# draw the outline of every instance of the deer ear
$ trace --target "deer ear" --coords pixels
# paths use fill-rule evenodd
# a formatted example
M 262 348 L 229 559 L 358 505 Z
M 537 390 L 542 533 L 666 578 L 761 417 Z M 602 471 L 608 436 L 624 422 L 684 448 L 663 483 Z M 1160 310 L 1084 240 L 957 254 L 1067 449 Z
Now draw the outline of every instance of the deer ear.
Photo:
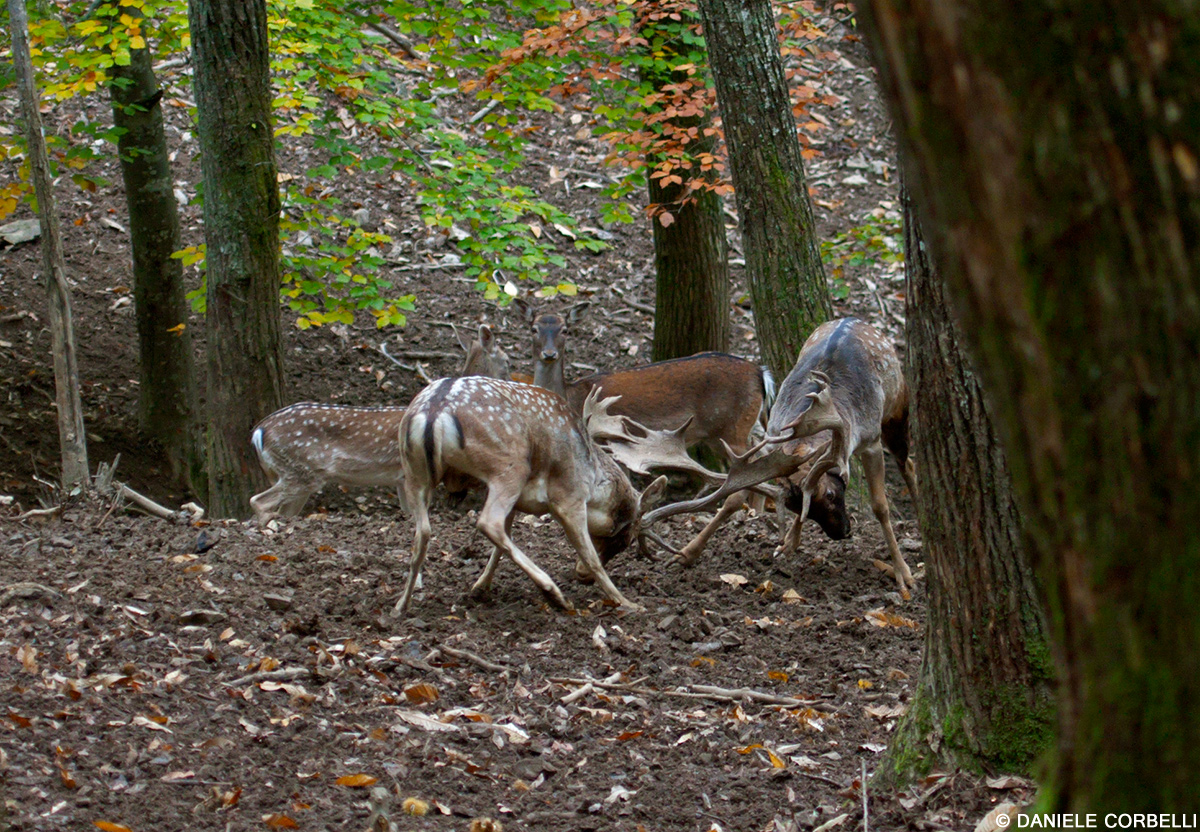
M 662 498 L 666 488 L 667 482 L 667 477 L 663 475 L 655 479 L 639 496 L 639 517 L 643 514 Z
M 566 318 L 569 324 L 573 324 L 582 319 L 586 314 L 591 305 L 591 301 L 583 301 L 573 305 L 565 310 Z
M 512 301 L 512 306 L 519 310 L 526 322 L 532 323 L 535 317 L 533 306 L 529 303 L 527 299 L 523 297 L 514 297 Z
M 452 322 L 451 324 L 452 329 L 460 345 L 465 352 L 470 353 L 472 345 L 465 337 L 463 332 L 459 330 Z
M 485 352 L 490 353 L 493 351 L 495 344 L 495 336 L 490 326 L 486 324 L 480 324 L 478 331 L 479 342 Z

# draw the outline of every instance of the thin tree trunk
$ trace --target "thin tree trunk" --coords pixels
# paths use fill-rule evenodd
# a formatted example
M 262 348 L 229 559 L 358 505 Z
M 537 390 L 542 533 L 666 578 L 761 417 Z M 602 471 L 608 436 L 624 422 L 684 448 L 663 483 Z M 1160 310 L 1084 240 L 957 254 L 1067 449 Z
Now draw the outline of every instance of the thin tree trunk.
M 30 159 L 41 230 L 44 275 L 49 307 L 49 327 L 51 331 L 62 469 L 62 483 L 65 488 L 89 482 L 89 467 L 80 393 L 69 285 L 67 281 L 61 238 L 27 38 L 28 24 L 23 0 L 8 0 L 12 38 L 13 59 L 16 71 Z
M 784 74 L 776 27 L 770 0 L 699 0 L 729 155 L 761 355 L 777 379 L 786 377 L 809 333 L 833 313 L 815 234 L 812 210 L 804 175 L 800 145 Z
M 688 178 L 701 175 L 698 170 L 678 169 L 672 172 L 684 178 L 684 182 L 662 185 L 662 177 L 649 177 L 649 203 L 665 207 L 672 220 L 664 225 L 660 216 L 652 219 L 655 253 L 656 281 L 656 310 L 652 354 L 654 362 L 682 357 L 705 351 L 727 351 L 730 336 L 728 248 L 720 197 L 710 190 L 697 190 L 686 204 L 680 204 L 689 193 Z M 695 48 L 681 38 L 680 29 L 697 24 L 699 16 L 692 10 L 677 8 L 683 20 L 666 19 L 646 23 L 641 30 L 660 62 L 681 58 Z M 696 138 L 682 148 L 693 157 L 715 150 L 716 136 L 704 136 L 704 128 L 711 127 L 711 113 L 700 116 L 670 119 L 670 126 L 681 132 L 696 127 Z M 690 79 L 686 72 L 654 72 L 647 70 L 642 75 L 660 91 L 670 85 L 703 84 L 699 78 Z M 666 11 L 662 2 L 646 3 L 647 11 Z M 646 161 L 652 173 L 663 159 L 651 156 Z
M 915 455 L 921 480 L 919 507 L 926 568 L 927 613 L 923 662 L 915 696 L 891 743 L 880 774 L 899 786 L 938 767 L 1029 773 L 1033 761 L 1051 742 L 1054 716 L 1053 671 L 1041 602 L 1023 546 L 1006 463 L 969 358 L 959 346 L 961 335 L 947 305 L 941 281 L 932 269 L 906 189 L 901 189 L 905 215 L 907 375 L 913 397 Z
M 115 126 L 122 129 L 118 144 L 130 224 L 140 362 L 139 417 L 142 431 L 161 445 L 176 476 L 202 496 L 207 493 L 203 450 L 192 356 L 192 338 L 186 322 L 182 261 L 170 256 L 181 247 L 178 212 L 163 125 L 160 90 L 152 68 L 150 49 L 130 49 L 130 64 L 109 69 L 116 81 L 111 85 Z M 129 6 L 129 14 L 138 15 L 139 11 Z
M 203 180 L 207 278 L 208 456 L 210 494 L 209 511 L 214 517 L 249 516 L 249 497 L 265 484 L 248 439 L 255 422 L 282 406 L 282 361 L 279 295 L 280 282 L 278 229 L 280 205 L 270 117 L 270 93 L 265 1 L 189 0 L 189 18 L 194 54 L 194 90 L 197 103 Z
M 1195 718 L 1200 689 L 1200 492 L 1200 151 L 1200 19 L 1179 4 L 1092 2 L 983 3 L 960 0 L 872 0 L 860 7 L 900 136 L 907 176 L 985 388 L 1005 449 L 1032 559 L 1045 587 L 1054 652 L 1060 666 L 1058 744 L 1040 805 L 1055 811 L 1194 812 L 1200 788 L 1200 719 Z

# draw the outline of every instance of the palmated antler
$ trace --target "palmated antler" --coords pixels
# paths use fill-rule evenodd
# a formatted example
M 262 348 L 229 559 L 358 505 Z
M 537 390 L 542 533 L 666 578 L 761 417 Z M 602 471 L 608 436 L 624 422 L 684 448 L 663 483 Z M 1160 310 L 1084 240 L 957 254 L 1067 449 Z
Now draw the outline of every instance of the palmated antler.
M 830 378 L 820 371 L 813 371 L 812 376 L 818 383 L 817 390 L 806 394 L 813 404 L 794 420 L 785 426 L 780 434 L 768 436 L 742 455 L 737 455 L 725 444 L 725 450 L 731 461 L 730 469 L 720 488 L 707 496 L 658 508 L 643 517 L 642 522 L 646 526 L 677 514 L 704 509 L 739 491 L 754 488 L 773 479 L 789 477 L 810 460 L 818 458 L 804 482 L 804 515 L 819 477 L 839 464 L 846 442 L 844 421 L 834 405 L 829 388 Z M 832 431 L 833 439 L 818 448 L 800 457 L 783 445 L 825 430 Z M 756 457 L 768 445 L 776 446 L 766 453 Z
M 680 470 L 695 474 L 711 483 L 722 483 L 725 477 L 702 466 L 688 455 L 684 436 L 694 417 L 690 417 L 678 428 L 671 430 L 653 430 L 628 417 L 609 414 L 608 409 L 620 396 L 599 400 L 598 386 L 589 395 L 584 404 L 583 412 L 589 435 L 631 472 L 647 475 L 654 469 Z

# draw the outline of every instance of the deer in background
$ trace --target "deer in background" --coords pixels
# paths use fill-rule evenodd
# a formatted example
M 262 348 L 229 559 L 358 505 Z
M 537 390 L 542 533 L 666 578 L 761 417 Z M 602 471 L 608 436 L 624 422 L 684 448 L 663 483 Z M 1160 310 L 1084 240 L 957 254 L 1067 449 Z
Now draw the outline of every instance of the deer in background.
M 844 498 L 850 455 L 857 455 L 863 465 L 873 512 L 881 527 L 891 556 L 890 570 L 906 598 L 914 580 L 901 554 L 891 524 L 885 485 L 884 446 L 896 457 L 914 500 L 918 497 L 916 475 L 908 444 L 908 390 L 895 348 L 877 329 L 856 318 L 845 318 L 824 323 L 809 336 L 792 371 L 782 383 L 768 422 L 767 437 L 747 452 L 737 455 L 721 488 L 705 498 L 661 507 L 644 518 L 646 526 L 675 514 L 699 510 L 731 494 L 778 477 L 785 482 L 785 506 L 797 514 L 779 550 L 786 553 L 797 551 L 802 523 L 811 517 L 832 540 L 848 537 L 851 525 Z M 684 564 L 694 563 L 709 538 L 728 515 L 724 508 L 681 553 Z
M 653 431 L 678 431 L 685 448 L 703 443 L 724 452 L 730 460 L 750 446 L 751 433 L 757 422 L 764 427 L 774 392 L 774 381 L 768 371 L 747 360 L 723 353 L 711 352 L 626 369 L 592 374 L 567 384 L 564 377 L 565 345 L 568 328 L 581 318 L 588 304 L 576 304 L 560 314 L 550 313 L 535 314 L 529 303 L 516 299 L 532 327 L 535 364 L 534 383 L 564 397 L 574 412 L 581 412 L 583 401 L 597 388 L 604 397 L 619 397 L 612 410 Z M 744 493 L 728 497 L 733 512 L 743 504 Z M 686 461 L 686 454 L 675 458 Z
M 559 396 L 530 385 L 477 377 L 436 380 L 412 400 L 399 427 L 399 450 L 403 468 L 403 502 L 414 518 L 415 538 L 407 582 L 394 611 L 397 616 L 407 611 L 424 562 L 431 534 L 428 509 L 434 488 L 449 475 L 472 478 L 485 484 L 488 490 L 476 526 L 494 544 L 494 550 L 471 594 L 486 594 L 502 555 L 507 555 L 533 580 L 550 602 L 562 609 L 572 608 L 555 582 L 516 546 L 510 536 L 515 513 L 552 514 L 577 554 L 576 576 L 596 581 L 605 597 L 630 610 L 641 610 L 614 586 L 603 565 L 638 537 L 641 515 L 665 488 L 666 478 L 661 476 L 639 495 L 617 463 L 592 440 L 593 425 L 607 414 L 594 396 L 584 402 L 580 419 Z
M 285 407 L 266 417 L 254 428 L 251 439 L 263 469 L 274 484 L 249 500 L 257 518 L 263 523 L 273 512 L 288 517 L 298 514 L 310 496 L 330 483 L 354 486 L 398 486 L 403 471 L 395 438 L 405 407 L 365 407 L 320 404 L 304 402 Z M 468 340 L 454 330 L 466 354 L 461 374 L 508 378 L 509 362 L 490 327 L 481 324 L 476 340 Z

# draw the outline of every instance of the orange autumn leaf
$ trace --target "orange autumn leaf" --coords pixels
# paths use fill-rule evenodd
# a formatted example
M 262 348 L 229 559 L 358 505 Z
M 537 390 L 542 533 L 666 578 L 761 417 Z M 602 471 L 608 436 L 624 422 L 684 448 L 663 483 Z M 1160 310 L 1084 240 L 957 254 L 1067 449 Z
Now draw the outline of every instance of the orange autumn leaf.
M 277 556 L 266 554 L 257 557 L 257 560 L 267 562 L 275 562 L 278 560 Z
M 426 683 L 420 683 L 406 687 L 403 692 L 406 698 L 413 704 L 423 704 L 435 701 L 439 698 L 439 693 L 436 687 Z
M 629 731 L 623 732 L 617 737 L 618 741 L 627 741 L 642 736 L 644 732 L 641 729 L 636 731 Z
M 767 674 L 768 678 L 777 681 L 786 682 L 789 680 L 789 676 L 786 672 L 780 671 L 769 671 Z
M 105 832 L 133 832 L 130 828 L 105 821 L 100 820 L 92 822 L 95 824 L 94 825 Z
M 264 822 L 269 828 L 299 829 L 299 825 L 291 818 L 281 813 L 274 813 L 263 817 Z
M 360 773 L 359 774 L 347 775 L 338 778 L 336 781 L 338 785 L 357 788 L 366 787 L 373 785 L 377 782 L 377 778 L 368 774 Z

